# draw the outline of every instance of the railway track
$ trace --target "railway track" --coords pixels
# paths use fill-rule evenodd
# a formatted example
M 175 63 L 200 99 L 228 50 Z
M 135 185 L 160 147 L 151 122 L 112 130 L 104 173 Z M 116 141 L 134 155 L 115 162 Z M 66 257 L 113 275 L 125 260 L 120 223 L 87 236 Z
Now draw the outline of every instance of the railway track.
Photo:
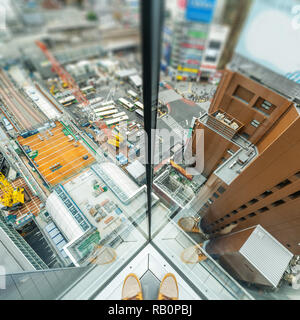
M 7 106 L 13 114 L 13 115 L 18 121 L 23 129 L 27 130 L 38 124 L 42 123 L 46 120 L 44 116 L 37 111 L 39 110 L 34 110 L 28 103 L 16 90 L 11 82 L 5 74 L 3 70 L 0 70 L 0 93 L 5 102 Z
M 21 114 L 8 95 L 1 85 L 1 82 L 0 85 L 0 94 L 7 107 L 8 107 L 14 117 L 18 122 L 20 129 L 28 129 L 32 126 L 31 125 L 27 119 Z

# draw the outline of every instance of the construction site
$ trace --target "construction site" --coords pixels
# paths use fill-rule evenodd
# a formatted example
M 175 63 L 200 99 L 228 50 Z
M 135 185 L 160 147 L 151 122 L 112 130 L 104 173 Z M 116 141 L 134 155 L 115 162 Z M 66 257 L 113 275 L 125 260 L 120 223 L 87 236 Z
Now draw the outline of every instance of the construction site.
M 78 172 L 95 161 L 94 157 L 89 152 L 82 144 L 74 138 L 68 130 L 60 123 L 56 121 L 55 127 L 26 138 L 22 137 L 18 137 L 18 142 L 30 159 L 31 163 L 47 184 L 52 187 Z

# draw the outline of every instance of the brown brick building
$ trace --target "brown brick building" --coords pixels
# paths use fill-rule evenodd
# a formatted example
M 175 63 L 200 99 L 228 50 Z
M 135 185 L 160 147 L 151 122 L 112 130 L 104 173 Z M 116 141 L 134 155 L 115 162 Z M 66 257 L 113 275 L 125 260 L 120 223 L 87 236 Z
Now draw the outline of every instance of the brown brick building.
M 209 114 L 202 117 L 196 123 L 194 128 L 201 128 L 205 130 L 205 142 L 204 151 L 205 163 L 204 174 L 208 180 L 193 203 L 194 209 L 200 212 L 202 229 L 213 237 L 247 228 L 259 224 L 269 232 L 291 251 L 295 254 L 300 254 L 300 108 L 286 98 L 267 88 L 261 84 L 232 71 L 226 71 L 219 86 L 210 108 Z

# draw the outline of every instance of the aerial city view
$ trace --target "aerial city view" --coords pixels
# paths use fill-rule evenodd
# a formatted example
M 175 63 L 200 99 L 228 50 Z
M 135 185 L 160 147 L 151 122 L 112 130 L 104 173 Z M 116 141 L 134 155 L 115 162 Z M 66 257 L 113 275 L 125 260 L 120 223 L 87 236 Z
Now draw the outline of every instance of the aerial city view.
M 300 0 L 20 0 L 0 0 L 0 300 L 300 300 Z

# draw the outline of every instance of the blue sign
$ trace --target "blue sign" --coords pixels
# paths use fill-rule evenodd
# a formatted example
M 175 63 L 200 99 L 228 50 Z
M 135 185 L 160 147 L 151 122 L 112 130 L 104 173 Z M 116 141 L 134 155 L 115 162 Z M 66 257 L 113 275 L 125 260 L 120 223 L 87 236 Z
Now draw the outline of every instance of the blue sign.
M 214 10 L 216 4 L 216 0 L 187 0 L 186 11 L 186 19 L 192 21 L 198 22 L 209 23 L 211 22 L 213 18 Z

